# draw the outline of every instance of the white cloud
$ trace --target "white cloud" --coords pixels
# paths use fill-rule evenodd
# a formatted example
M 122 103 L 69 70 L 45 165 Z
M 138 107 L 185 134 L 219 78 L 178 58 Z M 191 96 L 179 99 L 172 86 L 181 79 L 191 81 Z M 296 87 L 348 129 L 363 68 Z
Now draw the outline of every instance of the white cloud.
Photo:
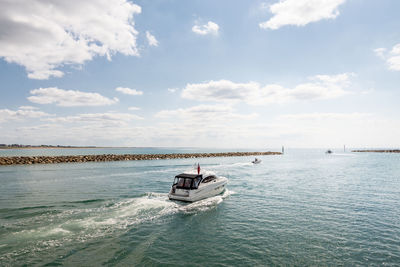
M 149 31 L 146 31 L 146 37 L 149 45 L 152 46 L 156 46 L 157 48 L 158 44 L 158 40 L 154 37 L 156 36 L 152 35 Z
M 369 118 L 373 115 L 369 113 L 359 113 L 355 112 L 357 113 L 310 113 L 292 114 L 288 114 L 279 116 L 279 119 L 301 120 L 317 121 L 318 120 L 336 120 L 357 119 L 364 119 Z
M 397 71 L 400 71 L 400 43 L 396 45 L 392 48 L 392 49 L 390 53 L 390 57 L 388 58 L 387 62 L 389 65 L 389 69 Z
M 312 82 L 300 84 L 291 89 L 282 86 L 277 84 L 271 84 L 263 86 L 256 82 L 241 83 L 237 83 L 227 80 L 212 81 L 195 84 L 189 84 L 183 89 L 181 97 L 201 101 L 213 101 L 236 102 L 242 101 L 251 105 L 263 105 L 271 103 L 284 103 L 305 100 L 328 99 L 335 98 L 351 93 L 344 90 L 350 83 L 349 79 L 353 74 L 344 73 L 337 75 L 319 75 L 309 78 Z
M 209 123 L 213 121 L 222 121 L 226 122 L 230 120 L 242 119 L 246 120 L 248 119 L 252 119 L 258 116 L 256 113 L 244 115 L 235 113 L 233 107 L 225 105 L 200 105 L 192 107 L 176 109 L 174 110 L 163 110 L 155 114 L 155 118 L 180 119 L 192 122 L 196 121 L 196 122 L 200 121 Z
M 112 125 L 118 124 L 119 125 L 123 125 L 132 120 L 142 120 L 143 118 L 134 114 L 126 113 L 107 112 L 105 113 L 93 113 L 81 114 L 73 116 L 60 117 L 52 118 L 45 119 L 45 121 L 53 122 L 70 123 L 93 123 L 105 125 L 113 124 Z
M 4 109 L 0 109 L 0 122 L 7 122 L 15 120 L 22 120 L 30 118 L 39 118 L 48 116 L 52 115 L 35 109 L 31 109 L 24 107 L 20 107 L 19 110 L 13 111 L 14 110 Z
M 323 82 L 327 84 L 335 84 L 339 85 L 346 86 L 350 84 L 349 78 L 356 75 L 353 73 L 342 73 L 344 74 L 332 75 L 316 75 L 309 78 L 311 80 L 319 81 Z
M 378 49 L 374 49 L 375 54 L 379 57 L 383 59 L 385 58 L 386 48 L 376 48 Z
M 215 23 L 211 21 L 208 21 L 208 23 L 203 25 L 195 25 L 192 27 L 192 31 L 197 34 L 202 35 L 206 35 L 210 34 L 214 35 L 218 35 L 219 28 L 218 24 Z
M 139 107 L 129 107 L 128 110 L 135 111 L 142 109 Z
M 398 56 L 394 56 L 390 57 L 387 61 L 389 65 L 389 69 L 396 71 L 400 71 L 400 55 Z
M 380 48 L 374 49 L 375 54 L 379 57 L 386 61 L 387 64 L 389 69 L 392 70 L 396 71 L 400 71 L 400 43 L 395 45 L 394 45 L 392 49 L 388 53 L 386 48 Z
M 37 110 L 38 108 L 37 107 L 29 106 L 20 106 L 19 109 L 24 110 Z
M 400 55 L 400 43 L 398 44 L 397 44 L 392 48 L 391 53 L 395 55 Z
M 0 1 L 0 58 L 3 57 L 7 62 L 14 63 L 24 66 L 28 73 L 28 77 L 34 79 L 47 79 L 51 77 L 61 77 L 65 73 L 58 69 L 65 65 L 80 65 L 96 56 L 106 56 L 110 60 L 112 55 L 118 52 L 127 55 L 139 56 L 136 41 L 138 33 L 134 27 L 133 15 L 140 13 L 142 8 L 126 0 L 84 0 L 56 1 L 38 0 L 24 1 L 16 0 L 14 1 Z
M 174 93 L 179 89 L 177 88 L 169 88 L 167 89 L 169 93 Z
M 67 107 L 78 106 L 98 106 L 111 105 L 116 103 L 119 101 L 118 98 L 111 99 L 103 96 L 97 93 L 90 93 L 72 90 L 66 90 L 60 89 L 56 87 L 52 87 L 48 88 L 41 88 L 32 90 L 29 92 L 33 95 L 28 97 L 28 100 L 34 103 L 41 104 L 55 104 L 59 106 Z
M 183 90 L 181 96 L 184 98 L 202 101 L 231 101 L 244 100 L 250 95 L 254 92 L 260 90 L 260 85 L 254 82 L 244 83 L 235 83 L 231 81 L 227 80 L 221 80 L 217 81 L 211 81 L 203 83 L 193 84 L 187 84 Z
M 338 6 L 344 3 L 347 0 L 280 0 L 280 1 L 270 6 L 270 12 L 274 15 L 267 21 L 259 24 L 260 27 L 266 29 L 268 28 L 274 30 L 286 25 L 304 26 L 309 23 L 318 21 L 324 19 L 334 19 L 339 15 Z
M 132 89 L 124 87 L 117 87 L 115 90 L 121 93 L 129 95 L 143 95 L 143 92 L 141 91 L 135 90 L 137 89 Z

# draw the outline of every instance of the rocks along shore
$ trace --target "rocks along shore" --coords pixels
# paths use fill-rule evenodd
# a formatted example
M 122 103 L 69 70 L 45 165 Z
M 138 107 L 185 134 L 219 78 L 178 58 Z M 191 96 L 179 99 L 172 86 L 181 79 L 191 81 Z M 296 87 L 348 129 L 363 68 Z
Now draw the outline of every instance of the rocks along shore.
M 384 153 L 400 153 L 400 149 L 394 149 L 392 150 L 352 150 L 352 152 L 369 152 Z
M 165 154 L 120 154 L 122 155 L 114 154 L 92 155 L 54 156 L 22 156 L 4 157 L 0 157 L 0 165 L 12 165 L 35 164 L 44 164 L 67 163 L 101 162 L 112 161 L 144 160 L 172 159 L 195 158 L 225 157 L 249 156 L 272 155 L 281 155 L 281 152 L 229 152 L 225 153 L 187 153 Z

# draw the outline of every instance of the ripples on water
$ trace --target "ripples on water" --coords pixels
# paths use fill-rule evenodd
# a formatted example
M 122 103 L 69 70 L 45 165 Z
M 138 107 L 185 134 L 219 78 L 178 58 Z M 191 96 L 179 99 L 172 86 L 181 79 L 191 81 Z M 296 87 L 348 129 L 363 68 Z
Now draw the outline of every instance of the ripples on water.
M 190 204 L 168 200 L 167 194 L 174 175 L 191 168 L 197 159 L 166 160 L 135 162 L 117 162 L 0 167 L 0 263 L 6 266 L 23 265 L 141 265 L 176 264 L 201 266 L 218 265 L 397 265 L 400 261 L 400 171 L 398 167 L 399 154 L 353 154 L 349 153 L 328 155 L 316 150 L 289 151 L 285 156 L 264 156 L 262 164 L 252 165 L 248 157 L 201 159 L 202 167 L 229 178 L 228 190 L 221 195 Z

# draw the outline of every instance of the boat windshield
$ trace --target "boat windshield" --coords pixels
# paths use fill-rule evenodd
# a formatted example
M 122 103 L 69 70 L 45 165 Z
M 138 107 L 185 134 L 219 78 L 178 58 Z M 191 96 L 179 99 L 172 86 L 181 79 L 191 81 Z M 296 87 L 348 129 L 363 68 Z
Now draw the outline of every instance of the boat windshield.
M 207 183 L 211 181 L 216 180 L 216 176 L 212 175 L 209 176 L 203 179 L 202 183 Z
M 183 187 L 185 179 L 183 178 L 175 178 L 178 180 L 177 183 L 177 187 Z
M 202 179 L 202 175 L 186 174 L 180 174 L 175 177 L 173 185 L 175 188 L 182 189 L 197 189 Z
M 190 178 L 176 177 L 174 181 L 174 185 L 176 185 L 176 188 L 187 189 L 197 189 L 201 180 L 201 177 L 198 177 L 194 179 Z
M 190 188 L 191 186 L 192 180 L 194 179 L 185 179 L 184 186 L 182 187 L 186 188 Z
M 201 177 L 196 177 L 198 178 L 194 179 L 192 188 L 197 189 L 199 184 L 201 180 Z
M 175 178 L 175 180 L 174 185 L 175 183 L 177 188 L 186 189 L 191 189 L 192 181 L 194 179 L 186 178 L 178 177 L 180 178 Z

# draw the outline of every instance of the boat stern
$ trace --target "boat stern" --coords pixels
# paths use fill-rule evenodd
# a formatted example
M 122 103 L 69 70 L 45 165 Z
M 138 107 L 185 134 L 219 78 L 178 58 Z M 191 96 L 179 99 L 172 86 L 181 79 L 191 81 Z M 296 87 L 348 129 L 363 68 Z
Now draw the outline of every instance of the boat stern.
M 189 201 L 190 203 L 190 190 L 183 189 L 179 189 L 172 187 L 168 195 L 168 196 L 170 200 L 174 200 Z

